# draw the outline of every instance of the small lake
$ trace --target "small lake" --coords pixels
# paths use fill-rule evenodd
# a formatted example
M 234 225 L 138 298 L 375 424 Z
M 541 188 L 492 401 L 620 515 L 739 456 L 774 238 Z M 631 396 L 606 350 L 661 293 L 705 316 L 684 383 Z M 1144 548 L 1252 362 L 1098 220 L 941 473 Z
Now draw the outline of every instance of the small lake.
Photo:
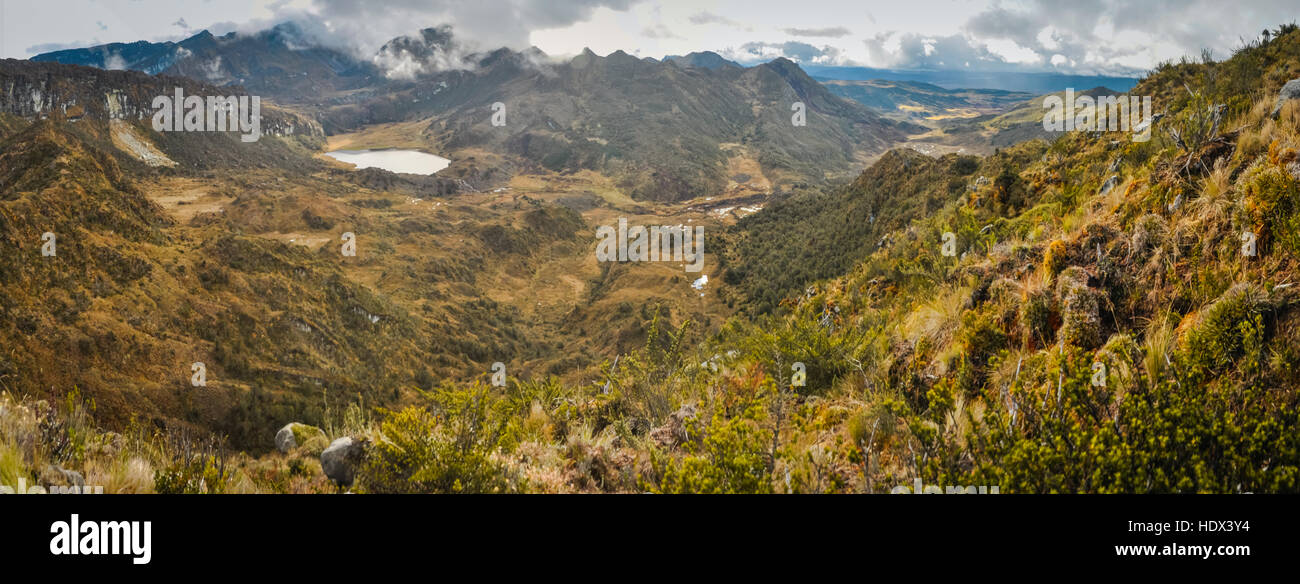
M 326 155 L 342 162 L 353 164 L 359 169 L 370 168 L 378 168 L 396 173 L 423 175 L 431 175 L 446 168 L 451 160 L 423 152 L 412 150 L 384 149 L 386 150 L 340 150 L 326 153 Z

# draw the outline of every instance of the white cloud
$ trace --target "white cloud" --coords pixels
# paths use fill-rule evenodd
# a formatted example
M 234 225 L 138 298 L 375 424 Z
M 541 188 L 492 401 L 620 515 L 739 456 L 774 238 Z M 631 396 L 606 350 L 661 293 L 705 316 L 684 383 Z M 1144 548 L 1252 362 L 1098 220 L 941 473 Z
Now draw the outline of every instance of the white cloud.
M 864 5 L 858 0 L 654 0 L 391 0 L 382 3 L 362 0 L 137 0 L 128 2 L 56 0 L 30 3 L 22 11 L 8 10 L 1 48 L 7 56 L 28 56 L 48 47 L 86 44 L 67 41 L 128 42 L 139 40 L 175 40 L 177 29 L 254 32 L 291 17 L 302 20 L 314 38 L 329 45 L 351 47 L 368 58 L 389 39 L 441 24 L 453 25 L 458 38 L 480 50 L 504 46 L 520 49 L 534 43 L 552 55 L 575 54 L 587 45 L 603 55 L 618 49 L 654 57 L 734 47 L 736 51 L 767 53 L 846 64 L 983 69 L 1010 68 L 1129 74 L 1151 68 L 1159 61 L 1197 54 L 1205 46 L 1224 57 L 1243 39 L 1256 38 L 1260 30 L 1295 20 L 1295 0 L 1240 0 L 1228 6 L 1217 0 L 919 0 Z M 813 44 L 784 44 L 817 39 Z
M 844 27 L 836 27 L 814 28 L 786 28 L 782 31 L 791 36 L 808 37 L 829 37 L 836 38 L 848 36 L 852 34 L 850 30 Z
M 718 51 L 725 57 L 743 63 L 752 63 L 769 61 L 779 57 L 783 57 L 801 63 L 807 63 L 823 65 L 837 65 L 846 64 L 841 57 L 842 51 L 835 47 L 827 45 L 819 47 L 806 43 L 795 41 L 789 41 L 781 43 L 751 42 L 734 48 L 730 47 Z
M 414 33 L 420 29 L 440 25 L 452 25 L 458 39 L 478 49 L 491 49 L 504 46 L 519 49 L 528 48 L 530 32 L 539 29 L 565 27 L 589 18 L 595 9 L 603 7 L 624 11 L 639 0 L 447 0 L 436 2 L 425 0 L 388 0 L 380 4 L 369 0 L 313 0 L 305 12 L 319 18 L 322 23 L 323 33 L 330 42 L 355 46 L 364 51 L 375 50 L 393 37 Z M 300 15 L 301 11 L 290 9 L 280 12 L 286 16 Z

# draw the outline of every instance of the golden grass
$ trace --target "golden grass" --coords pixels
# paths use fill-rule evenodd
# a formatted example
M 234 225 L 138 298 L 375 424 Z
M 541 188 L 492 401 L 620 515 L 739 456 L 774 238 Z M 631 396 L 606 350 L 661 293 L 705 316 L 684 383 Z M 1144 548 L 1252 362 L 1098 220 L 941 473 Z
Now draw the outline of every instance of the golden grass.
M 425 136 L 424 132 L 428 124 L 427 119 L 407 122 L 401 122 L 368 126 L 357 132 L 330 136 L 327 140 L 327 151 L 348 150 L 398 148 L 423 150 L 436 154 L 438 149 L 434 141 Z
M 913 311 L 904 318 L 900 331 L 903 338 L 914 342 L 927 338 L 937 347 L 945 347 L 951 342 L 953 334 L 960 324 L 961 312 L 972 291 L 970 287 L 945 287 L 937 292 L 935 296 L 915 307 Z
M 1168 367 L 1173 353 L 1177 346 L 1178 332 L 1172 322 L 1174 314 L 1167 309 L 1149 323 L 1145 331 L 1142 345 L 1143 353 L 1143 367 L 1148 383 L 1160 378 Z

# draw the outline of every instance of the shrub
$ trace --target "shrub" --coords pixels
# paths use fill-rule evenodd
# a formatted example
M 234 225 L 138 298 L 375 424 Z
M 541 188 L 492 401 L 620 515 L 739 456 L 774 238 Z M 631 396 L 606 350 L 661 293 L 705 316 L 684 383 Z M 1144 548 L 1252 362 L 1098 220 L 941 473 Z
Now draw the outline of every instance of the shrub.
M 154 478 L 154 491 L 160 494 L 186 494 L 219 493 L 223 491 L 226 483 L 230 477 L 226 474 L 223 463 L 215 455 L 198 455 L 188 459 L 177 460 L 171 466 L 155 471 Z
M 1052 322 L 1053 306 L 1051 295 L 1044 289 L 1033 290 L 1026 287 L 1021 300 L 1019 320 L 1022 332 L 1029 341 L 1031 346 L 1046 346 L 1052 337 Z
M 1066 266 L 1068 258 L 1066 256 L 1067 252 L 1065 243 L 1060 240 L 1054 240 L 1048 246 L 1047 250 L 1045 251 L 1042 266 L 1045 277 L 1050 280 Z
M 154 437 L 164 465 L 154 472 L 154 491 L 161 494 L 223 493 L 233 474 L 233 469 L 228 469 L 228 455 L 224 442 L 213 437 L 203 440 L 196 439 L 185 432 L 171 432 Z
M 1100 293 L 1088 287 L 1088 273 L 1079 267 L 1073 266 L 1060 273 L 1057 284 L 1057 295 L 1060 302 L 1061 326 L 1058 332 L 1058 340 L 1082 348 L 1094 348 L 1100 341 Z
M 694 493 L 711 494 L 772 493 L 767 448 L 772 442 L 772 433 L 759 427 L 757 419 L 762 409 L 753 406 L 744 415 L 726 419 L 716 412 L 707 427 L 700 432 L 693 428 L 687 431 L 692 438 L 682 446 L 688 450 L 688 454 L 679 460 L 660 454 L 653 455 L 652 465 L 660 478 L 657 484 L 647 486 L 651 491 L 659 493 Z
M 1256 369 L 1262 357 L 1264 328 L 1263 316 L 1267 307 L 1260 291 L 1247 283 L 1238 283 L 1192 318 L 1191 327 L 1183 336 L 1182 356 L 1193 375 L 1218 373 L 1240 361 L 1239 366 Z
M 361 473 L 361 482 L 365 490 L 380 493 L 480 493 L 505 492 L 517 489 L 518 485 L 508 477 L 504 465 L 493 457 L 504 428 L 497 409 L 498 402 L 481 384 L 469 389 L 442 389 L 438 398 L 441 408 L 437 416 L 413 406 L 392 414 L 379 425 L 380 437 L 373 446 Z
M 991 313 L 987 311 L 967 311 L 963 316 L 960 336 L 968 361 L 979 367 L 987 366 L 989 358 L 1006 348 L 1008 341 L 1007 335 L 1003 332 Z
M 1293 252 L 1300 252 L 1300 182 L 1280 166 L 1269 165 L 1264 167 L 1257 167 L 1248 178 L 1244 180 L 1244 192 L 1247 198 L 1247 206 L 1251 213 L 1250 219 L 1264 241 L 1274 241 L 1284 249 Z
M 1097 392 L 1089 385 L 1089 359 L 1076 349 L 1067 348 L 1064 359 L 1059 359 L 1047 373 L 1052 382 L 1052 394 L 1062 396 L 1058 405 L 1047 402 L 1057 414 L 1033 417 L 1020 413 L 1025 422 L 1012 424 L 1010 414 L 1000 408 L 990 409 L 982 422 L 987 439 L 973 443 L 974 457 L 982 462 L 971 472 L 954 471 L 954 481 L 1000 485 L 1003 492 L 1115 492 L 1138 493 L 1165 492 L 1293 492 L 1300 484 L 1300 472 L 1295 463 L 1300 441 L 1293 429 L 1298 420 L 1295 408 L 1269 402 L 1262 387 L 1221 390 L 1169 375 L 1133 387 L 1107 411 L 1098 409 Z M 1035 406 L 1029 402 L 1022 402 L 1023 410 Z

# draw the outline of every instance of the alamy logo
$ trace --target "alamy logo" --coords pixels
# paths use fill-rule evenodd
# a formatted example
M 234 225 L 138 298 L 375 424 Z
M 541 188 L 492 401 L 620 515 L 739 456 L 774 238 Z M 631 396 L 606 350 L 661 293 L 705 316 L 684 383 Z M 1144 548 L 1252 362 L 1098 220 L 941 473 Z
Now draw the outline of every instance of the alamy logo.
M 123 555 L 131 557 L 135 565 L 148 564 L 151 559 L 151 521 L 117 521 L 81 522 L 77 514 L 72 514 L 69 521 L 57 521 L 51 524 L 50 531 L 53 535 L 49 547 L 50 553 L 56 556 L 65 555 Z
M 354 232 L 344 232 L 341 237 L 342 242 L 341 249 L 341 254 L 345 257 L 355 257 L 357 252 L 356 236 Z
M 503 362 L 493 362 L 492 367 L 491 384 L 495 387 L 506 387 L 506 368 Z
M 1241 234 L 1240 238 L 1242 242 L 1241 250 L 1243 255 L 1249 257 L 1254 257 L 1257 253 L 1257 236 L 1252 232 L 1246 231 Z
M 491 107 L 493 113 L 490 120 L 492 127 L 504 127 L 506 124 L 506 105 L 502 102 L 494 102 Z
M 912 489 L 905 485 L 900 485 L 895 487 L 891 490 L 891 494 L 1000 494 L 1000 486 L 996 485 L 992 486 L 947 486 L 942 488 L 935 485 L 923 485 L 921 479 L 914 479 Z
M 941 255 L 945 257 L 956 257 L 956 244 L 957 242 L 955 234 L 951 232 L 946 232 L 942 234 Z
M 1074 88 L 1066 89 L 1065 98 L 1055 95 L 1047 96 L 1043 102 L 1044 109 L 1048 110 L 1043 119 L 1043 129 L 1050 132 L 1073 131 L 1117 131 L 1132 132 L 1132 140 L 1136 142 L 1150 141 L 1153 117 L 1151 96 L 1102 95 L 1094 97 L 1086 95 L 1076 97 Z
M 156 96 L 151 104 L 155 111 L 152 121 L 153 129 L 159 132 L 220 132 L 235 131 L 242 132 L 241 142 L 256 142 L 261 136 L 260 96 L 207 96 L 185 96 L 182 88 L 176 88 L 173 96 Z
M 704 251 L 704 228 L 700 226 L 692 228 L 684 226 L 629 226 L 626 218 L 619 218 L 617 230 L 611 226 L 600 226 L 595 233 L 599 240 L 596 250 L 596 257 L 599 262 L 643 262 L 676 261 L 689 262 L 685 267 L 686 272 L 695 273 L 703 271 Z
M 202 362 L 194 362 L 191 366 L 192 375 L 190 381 L 192 387 L 206 387 L 206 365 Z
M 17 481 L 18 485 L 16 490 L 13 486 L 0 484 L 0 494 L 103 494 L 103 486 L 93 486 L 89 485 L 79 486 L 75 485 L 67 486 L 51 485 L 47 487 L 37 484 L 27 486 L 26 478 L 20 477 Z
M 1106 388 L 1107 369 L 1106 364 L 1099 362 L 1094 362 L 1091 367 L 1093 374 L 1091 377 L 1091 384 L 1096 387 Z

